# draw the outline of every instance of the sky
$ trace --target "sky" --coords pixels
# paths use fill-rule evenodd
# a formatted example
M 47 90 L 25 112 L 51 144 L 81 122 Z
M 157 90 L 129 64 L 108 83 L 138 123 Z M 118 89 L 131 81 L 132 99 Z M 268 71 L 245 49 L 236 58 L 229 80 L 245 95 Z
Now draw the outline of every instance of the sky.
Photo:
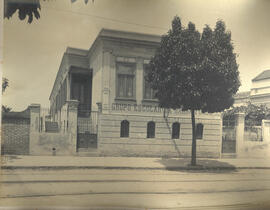
M 217 20 L 225 21 L 227 30 L 231 31 L 233 43 L 239 66 L 241 85 L 238 91 L 249 91 L 251 87 L 251 80 L 263 71 L 270 68 L 270 0 L 100 0 L 90 1 L 86 5 L 83 0 L 77 0 L 74 4 L 69 0 L 50 0 L 41 2 L 41 18 L 28 24 L 26 20 L 22 21 L 18 20 L 18 14 L 14 14 L 12 18 L 4 20 L 3 67 L 3 76 L 9 79 L 9 86 L 2 97 L 2 103 L 12 108 L 13 111 L 24 111 L 31 103 L 39 103 L 43 107 L 49 107 L 49 97 L 64 52 L 68 46 L 78 48 L 89 49 L 100 30 L 104 28 L 161 35 L 166 33 L 171 26 L 171 22 L 174 16 L 178 15 L 182 21 L 182 25 L 187 26 L 189 21 L 193 22 L 200 33 L 206 24 L 213 28 Z

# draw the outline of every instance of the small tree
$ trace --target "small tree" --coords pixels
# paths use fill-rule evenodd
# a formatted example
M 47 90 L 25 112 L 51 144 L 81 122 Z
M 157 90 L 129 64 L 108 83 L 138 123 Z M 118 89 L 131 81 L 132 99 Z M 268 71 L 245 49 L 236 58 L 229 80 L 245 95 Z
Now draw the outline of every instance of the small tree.
M 222 111 L 230 107 L 233 103 L 233 96 L 237 91 L 240 85 L 239 78 L 238 66 L 236 62 L 236 56 L 233 52 L 233 47 L 231 41 L 231 34 L 225 31 L 225 24 L 221 21 L 217 22 L 214 31 L 208 26 L 204 27 L 202 35 L 197 31 L 194 24 L 190 22 L 187 28 L 182 27 L 180 18 L 176 16 L 172 22 L 172 29 L 169 30 L 168 33 L 162 36 L 160 46 L 157 50 L 155 56 L 151 59 L 149 67 L 150 70 L 146 78 L 150 83 L 152 87 L 155 91 L 161 107 L 166 108 L 189 110 L 191 111 L 192 129 L 192 156 L 191 165 L 196 165 L 196 145 L 195 110 L 199 110 L 210 113 Z
M 2 96 L 3 94 L 8 86 L 9 86 L 9 82 L 8 79 L 3 77 L 2 80 Z M 11 108 L 4 105 L 2 105 L 2 112 L 5 112 L 6 113 L 11 111 Z

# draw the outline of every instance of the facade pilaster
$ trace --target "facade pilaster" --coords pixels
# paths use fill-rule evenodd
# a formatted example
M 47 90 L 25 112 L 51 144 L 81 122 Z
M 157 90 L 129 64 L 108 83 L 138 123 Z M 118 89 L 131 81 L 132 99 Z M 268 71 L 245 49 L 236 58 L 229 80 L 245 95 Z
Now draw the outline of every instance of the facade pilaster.
M 136 99 L 138 104 L 141 104 L 143 99 L 144 83 L 143 85 L 144 81 L 144 72 L 143 68 L 144 62 L 143 58 L 137 58 L 136 61 L 137 62 L 136 69 Z
M 102 78 L 102 107 L 103 113 L 108 113 L 110 109 L 110 83 L 111 65 L 111 59 L 112 55 L 111 51 L 107 50 L 105 51 L 103 51 L 103 61 Z

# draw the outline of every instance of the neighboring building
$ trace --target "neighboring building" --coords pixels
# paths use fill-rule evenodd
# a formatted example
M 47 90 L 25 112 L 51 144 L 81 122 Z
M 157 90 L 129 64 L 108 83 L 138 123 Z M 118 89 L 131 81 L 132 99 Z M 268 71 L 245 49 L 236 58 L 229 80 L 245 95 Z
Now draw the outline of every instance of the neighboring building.
M 238 106 L 245 105 L 249 102 L 256 105 L 264 104 L 270 107 L 270 70 L 265 70 L 253 79 L 252 80 L 252 86 L 250 91 L 246 92 L 241 92 L 236 94 L 235 97 L 235 101 L 234 106 Z
M 237 93 L 234 97 L 234 106 L 243 106 L 247 105 L 250 101 L 250 91 L 244 91 L 246 92 L 241 92 Z
M 51 120 L 58 122 L 60 130 L 69 130 L 68 113 L 69 103 L 78 100 L 78 128 L 77 151 L 96 151 L 99 155 L 128 156 L 190 156 L 191 152 L 192 133 L 190 113 L 176 110 L 166 114 L 165 110 L 159 107 L 152 90 L 144 78 L 150 60 L 160 43 L 161 37 L 156 35 L 143 34 L 103 29 L 99 34 L 89 50 L 84 50 L 72 48 L 68 48 L 64 54 L 50 97 Z M 221 128 L 221 114 L 204 114 L 196 112 L 197 132 L 197 153 L 199 157 L 220 157 L 222 135 Z

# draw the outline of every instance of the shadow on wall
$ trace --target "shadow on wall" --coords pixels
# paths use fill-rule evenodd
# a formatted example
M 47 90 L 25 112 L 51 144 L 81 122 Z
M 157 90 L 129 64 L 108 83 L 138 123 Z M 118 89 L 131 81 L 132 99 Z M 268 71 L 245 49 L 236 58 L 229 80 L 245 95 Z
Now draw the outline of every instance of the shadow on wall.
M 191 160 L 190 158 L 180 159 L 170 159 L 163 158 L 159 160 L 156 160 L 165 166 L 167 170 L 176 171 L 187 171 L 197 173 L 205 172 L 208 173 L 227 173 L 235 172 L 237 171 L 235 166 L 225 162 L 214 160 L 209 159 L 201 160 L 197 160 L 197 165 L 195 166 L 191 166 L 190 164 Z

